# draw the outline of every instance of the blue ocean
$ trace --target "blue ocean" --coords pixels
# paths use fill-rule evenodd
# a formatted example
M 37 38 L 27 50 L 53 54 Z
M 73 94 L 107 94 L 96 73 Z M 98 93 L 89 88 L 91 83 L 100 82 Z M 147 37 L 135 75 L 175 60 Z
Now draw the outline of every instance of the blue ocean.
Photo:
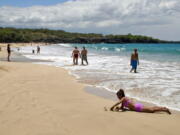
M 23 55 L 29 58 L 34 59 L 50 60 L 54 62 L 38 63 L 41 64 L 45 64 L 54 66 L 58 67 L 62 67 L 68 70 L 70 74 L 74 75 L 79 81 L 91 86 L 96 87 L 102 88 L 115 93 L 118 89 L 123 88 L 126 92 L 128 96 L 144 101 L 153 103 L 158 105 L 162 105 L 172 108 L 170 109 L 180 110 L 180 44 L 56 44 L 52 45 L 46 46 L 41 46 L 41 53 L 37 55 L 38 54 L 31 54 L 32 50 L 37 48 L 33 46 L 27 47 L 22 47 L 20 51 Z M 84 45 L 88 51 L 88 56 L 89 66 L 84 66 L 80 65 L 81 61 L 79 60 L 79 66 L 73 66 L 71 57 L 72 51 L 76 45 L 80 51 Z M 134 48 L 138 49 L 140 64 L 137 69 L 138 73 L 131 73 L 129 72 L 131 68 L 130 63 L 130 57 L 132 53 Z

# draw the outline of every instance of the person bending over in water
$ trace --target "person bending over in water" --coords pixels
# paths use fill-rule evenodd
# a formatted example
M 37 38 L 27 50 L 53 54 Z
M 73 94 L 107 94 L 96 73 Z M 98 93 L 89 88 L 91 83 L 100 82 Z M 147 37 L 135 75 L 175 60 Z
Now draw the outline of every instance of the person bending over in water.
M 137 49 L 134 49 L 134 53 L 132 53 L 131 57 L 130 64 L 132 67 L 130 71 L 131 73 L 134 69 L 134 73 L 137 73 L 137 65 L 139 65 L 139 60 L 138 56 Z
M 121 89 L 116 93 L 119 100 L 116 104 L 111 107 L 110 110 L 113 111 L 125 110 L 125 108 L 132 111 L 141 112 L 153 113 L 158 112 L 167 112 L 168 114 L 172 114 L 171 113 L 169 109 L 165 107 L 161 107 L 157 106 L 151 107 L 146 106 L 140 103 L 135 103 L 130 99 L 126 97 L 123 89 Z M 121 104 L 121 106 L 120 107 L 117 105 Z
M 72 53 L 73 60 L 73 64 L 76 65 L 78 65 L 78 58 L 80 55 L 79 51 L 76 46 Z

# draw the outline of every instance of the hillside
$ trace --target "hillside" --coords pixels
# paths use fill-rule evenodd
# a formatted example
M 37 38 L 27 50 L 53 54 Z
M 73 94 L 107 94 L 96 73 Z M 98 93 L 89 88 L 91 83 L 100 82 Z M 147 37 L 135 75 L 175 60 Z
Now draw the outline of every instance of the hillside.
M 168 41 L 164 41 L 150 37 L 145 36 L 128 34 L 129 35 L 106 35 L 91 33 L 86 34 L 80 33 L 74 33 L 66 32 L 62 30 L 58 30 L 38 29 L 27 29 L 7 28 L 0 28 L 0 42 L 2 43 L 21 42 L 39 42 L 58 43 L 168 43 Z

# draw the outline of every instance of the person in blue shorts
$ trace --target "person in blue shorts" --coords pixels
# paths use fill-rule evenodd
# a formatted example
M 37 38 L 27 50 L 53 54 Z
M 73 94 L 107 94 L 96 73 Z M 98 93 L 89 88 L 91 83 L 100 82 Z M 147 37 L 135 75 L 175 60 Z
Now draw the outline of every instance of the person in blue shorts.
M 132 67 L 130 71 L 130 72 L 134 71 L 134 73 L 137 73 L 137 67 L 139 64 L 139 59 L 137 49 L 134 49 L 134 53 L 132 53 L 131 57 L 130 64 Z

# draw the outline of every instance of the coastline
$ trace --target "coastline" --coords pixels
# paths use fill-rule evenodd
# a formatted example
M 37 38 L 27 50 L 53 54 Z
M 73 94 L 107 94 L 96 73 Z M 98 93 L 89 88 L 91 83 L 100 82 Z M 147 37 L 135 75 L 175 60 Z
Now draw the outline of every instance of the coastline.
M 108 90 L 108 89 L 101 87 L 93 85 L 93 82 L 92 84 L 90 83 L 89 85 L 88 81 L 79 79 L 79 77 L 67 69 L 66 69 L 71 76 L 75 77 L 78 82 L 81 83 L 86 86 L 85 89 L 85 91 L 89 93 L 109 100 L 117 101 L 116 94 L 113 92 Z M 18 52 L 13 52 L 14 56 L 12 57 L 12 61 L 15 62 L 36 63 L 40 64 L 38 63 L 49 62 L 54 62 L 54 61 L 38 59 L 32 59 L 24 56 L 23 53 L 21 53 L 17 51 Z M 29 46 L 48 45 L 45 43 L 37 43 L 39 44 L 33 43 L 12 43 L 12 47 L 13 47 L 17 48 L 15 47 Z M 161 106 L 161 104 L 158 104 L 150 101 L 142 100 L 138 98 L 134 97 L 129 97 L 133 100 L 137 102 L 141 102 L 146 105 L 155 106 Z M 178 113 L 180 112 L 179 110 L 172 108 L 170 108 L 173 112 Z M 6 61 L 6 57 L 1 58 L 0 56 L 0 61 Z M 5 45 L 4 43 L 4 49 L 5 47 L 6 43 Z M 165 105 L 165 106 L 169 108 L 169 107 Z M 45 65 L 47 65 L 46 63 Z M 60 68 L 62 68 L 61 66 Z M 65 69 L 64 67 L 63 69 Z
M 67 69 L 63 68 L 63 69 L 67 70 L 70 75 L 76 78 L 76 80 L 80 83 L 81 83 L 86 86 L 84 90 L 89 93 L 100 97 L 103 98 L 110 100 L 117 101 L 116 94 L 113 92 L 108 90 L 108 89 L 101 87 L 96 86 L 91 82 L 90 84 L 84 80 L 78 79 L 80 78 L 76 75 L 72 73 Z M 13 51 L 14 56 L 11 58 L 13 62 L 18 62 L 33 63 L 37 63 L 50 62 L 54 62 L 54 61 L 38 59 L 32 59 L 24 56 L 23 53 L 17 52 L 19 51 L 15 52 Z M 39 45 L 43 45 L 44 46 L 48 44 L 46 43 L 16 43 L 12 43 L 12 47 L 17 48 L 15 47 L 30 46 L 35 46 L 35 47 Z M 142 100 L 138 98 L 134 97 L 129 97 L 136 102 L 141 102 L 146 105 L 151 106 L 161 106 L 161 104 L 158 104 L 150 101 Z M 179 113 L 180 111 L 176 109 L 172 108 L 170 108 L 167 106 L 165 107 L 167 107 L 175 113 Z M 6 58 L 4 57 L 2 58 L 0 58 L 0 61 L 6 61 Z M 4 49 L 6 45 L 7 44 L 4 44 Z M 45 65 L 47 65 L 46 63 Z M 61 68 L 63 67 L 59 67 Z
M 55 67 L 22 62 L 1 62 L 1 67 L 0 71 L 1 79 L 0 77 L 1 88 L 0 93 L 1 97 L 0 112 L 0 133 L 4 135 L 23 135 L 32 134 L 36 135 L 57 134 L 77 135 L 78 134 L 82 135 L 87 134 L 102 134 L 106 135 L 113 134 L 119 134 L 119 132 L 126 135 L 133 134 L 161 135 L 168 134 L 177 135 L 180 131 L 178 124 L 180 121 L 180 114 L 174 113 L 172 115 L 162 114 L 154 114 L 131 112 L 109 112 L 104 111 L 104 106 L 111 106 L 115 102 L 111 100 L 102 98 L 89 94 L 83 90 L 86 86 L 82 83 L 78 83 L 75 78 L 69 75 L 67 70 L 59 67 Z
M 33 42 L 31 43 L 0 43 L 1 48 L 2 47 L 6 47 L 8 45 L 6 44 L 10 44 L 14 47 L 28 46 L 32 46 L 43 45 L 51 45 L 48 43 L 41 42 L 37 43 Z
M 24 56 L 20 53 L 12 51 L 12 55 L 14 56 L 11 56 L 11 61 L 14 62 L 26 62 L 24 63 L 33 62 L 52 62 L 47 60 L 34 59 L 30 59 Z M 46 43 L 10 43 L 11 47 L 15 49 L 16 48 L 20 47 L 24 46 L 22 47 L 29 46 L 36 46 L 41 45 L 45 46 L 43 45 L 49 45 Z M 7 61 L 7 57 L 6 48 L 8 43 L 0 43 L 1 50 L 0 53 L 0 57 L 1 55 L 0 60 L 1 61 Z

